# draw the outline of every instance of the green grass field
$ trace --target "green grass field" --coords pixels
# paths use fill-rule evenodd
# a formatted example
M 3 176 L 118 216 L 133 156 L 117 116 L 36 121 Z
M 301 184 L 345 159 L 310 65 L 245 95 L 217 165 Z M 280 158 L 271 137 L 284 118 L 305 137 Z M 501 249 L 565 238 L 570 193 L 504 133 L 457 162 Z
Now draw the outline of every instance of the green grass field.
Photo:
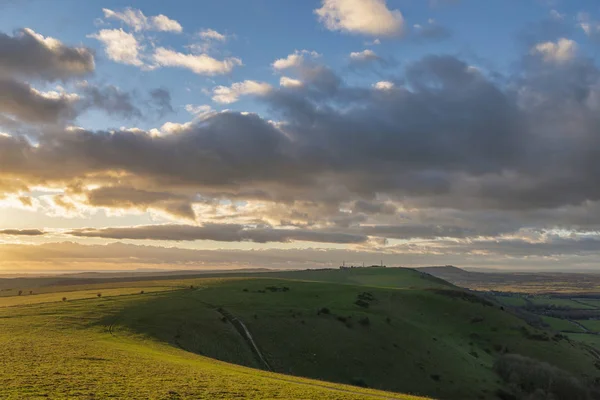
M 564 319 L 550 317 L 546 316 L 541 316 L 543 322 L 549 325 L 550 329 L 560 332 L 565 331 L 574 332 L 583 331 L 580 327 L 568 320 Z
M 575 309 L 595 309 L 596 307 L 592 305 L 585 304 L 569 299 L 551 297 L 543 296 L 536 296 L 530 299 L 534 305 L 539 305 L 561 307 L 565 307 Z
M 589 330 L 593 332 L 600 332 L 600 320 L 578 320 L 577 322 L 579 323 Z
M 149 320 L 146 327 L 150 333 L 144 334 L 118 328 L 113 317 L 140 305 L 161 303 L 171 295 L 174 299 L 181 298 L 181 293 L 172 292 L 140 294 L 133 295 L 123 292 L 117 295 L 40 304 L 26 304 L 26 297 L 19 297 L 23 304 L 0 308 L 2 327 L 0 334 L 0 399 L 48 398 L 93 398 L 168 399 L 264 398 L 299 399 L 314 398 L 337 399 L 390 398 L 407 399 L 411 397 L 276 374 L 226 363 L 191 353 L 159 340 L 151 328 L 160 329 Z M 224 331 L 233 336 L 233 330 L 214 316 L 215 334 Z M 154 322 L 163 322 L 161 314 L 154 314 Z M 245 349 L 241 345 L 238 349 L 242 354 Z
M 522 297 L 518 296 L 495 296 L 496 300 L 505 305 L 509 306 L 518 307 L 522 307 L 526 305 L 527 304 L 526 300 Z
M 0 398 L 89 398 L 174 399 L 255 398 L 308 399 L 411 398 L 394 392 L 446 399 L 494 399 L 502 383 L 491 368 L 496 358 L 507 351 L 546 361 L 590 381 L 600 375 L 594 365 L 595 357 L 576 341 L 552 339 L 553 333 L 536 330 L 500 307 L 412 270 L 394 269 L 368 269 L 347 271 L 305 271 L 258 275 L 254 278 L 204 278 L 116 283 L 102 289 L 102 298 L 87 286 L 54 287 L 55 293 L 0 298 Z M 269 372 L 225 314 L 243 320 L 273 371 Z M 368 385 L 371 389 L 345 385 Z M 31 302 L 36 297 L 45 301 Z

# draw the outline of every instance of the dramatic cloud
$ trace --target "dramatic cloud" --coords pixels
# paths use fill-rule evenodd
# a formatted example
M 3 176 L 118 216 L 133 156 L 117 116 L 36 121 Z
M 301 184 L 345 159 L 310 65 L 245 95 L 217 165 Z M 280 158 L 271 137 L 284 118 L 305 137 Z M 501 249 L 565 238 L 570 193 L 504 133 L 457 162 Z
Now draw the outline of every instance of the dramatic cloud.
M 94 71 L 94 56 L 92 51 L 83 47 L 70 47 L 53 38 L 43 36 L 28 28 L 16 32 L 12 37 L 0 32 L 0 78 L 15 78 L 20 77 L 30 79 L 40 79 L 49 81 L 64 80 L 84 76 Z
M 402 13 L 398 10 L 388 10 L 385 0 L 323 0 L 321 8 L 314 10 L 320 21 L 324 24 L 327 29 L 334 31 L 338 30 L 343 32 L 376 36 L 396 36 L 402 34 L 403 30 L 404 20 Z
M 155 51 L 152 57 L 155 63 L 159 66 L 186 68 L 199 75 L 217 75 L 230 73 L 234 67 L 242 65 L 242 61 L 238 58 L 232 57 L 222 60 L 218 60 L 205 54 L 195 55 L 181 53 L 161 47 L 158 47 Z
M 128 8 L 121 12 L 117 12 L 109 9 L 104 8 L 103 11 L 105 18 L 119 20 L 133 29 L 137 32 L 147 30 L 180 33 L 183 31 L 182 26 L 175 20 L 171 19 L 166 16 L 161 14 L 149 17 L 145 16 L 141 10 L 130 8 Z
M 141 66 L 144 64 L 140 58 L 140 55 L 142 48 L 135 36 L 120 29 L 102 29 L 98 33 L 88 36 L 102 42 L 105 48 L 105 52 L 109 59 L 119 63 L 127 64 L 137 66 Z
M 272 90 L 272 86 L 267 83 L 248 80 L 242 82 L 234 83 L 229 87 L 219 86 L 213 89 L 213 101 L 224 104 L 229 104 L 235 102 L 243 95 L 255 95 L 259 96 L 268 94 Z
M 173 194 L 166 192 L 159 192 L 143 190 L 127 187 L 103 187 L 86 192 L 86 205 L 97 207 L 104 207 L 118 209 L 136 208 L 145 211 L 149 209 L 161 210 L 176 217 L 194 220 L 195 214 L 191 207 L 190 200 L 187 196 Z
M 343 233 L 296 229 L 275 229 L 271 227 L 261 227 L 251 228 L 235 224 L 210 224 L 202 226 L 182 225 L 157 225 L 115 228 L 106 228 L 98 229 L 90 228 L 71 231 L 70 235 L 85 237 L 98 237 L 115 239 L 162 240 L 184 241 L 209 240 L 227 242 L 236 242 L 247 241 L 260 243 L 301 241 L 348 244 L 353 243 L 361 243 L 367 240 L 367 236 Z

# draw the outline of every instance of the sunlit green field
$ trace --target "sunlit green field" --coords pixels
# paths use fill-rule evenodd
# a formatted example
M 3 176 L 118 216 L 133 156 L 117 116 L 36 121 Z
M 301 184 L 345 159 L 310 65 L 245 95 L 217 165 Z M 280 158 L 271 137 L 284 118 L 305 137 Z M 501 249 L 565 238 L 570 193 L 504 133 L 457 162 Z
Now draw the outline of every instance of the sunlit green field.
M 310 398 L 337 399 L 388 398 L 407 398 L 411 397 L 281 375 L 229 364 L 181 350 L 149 335 L 133 333 L 108 322 L 114 315 L 140 304 L 165 301 L 167 295 L 176 296 L 175 292 L 139 294 L 140 289 L 135 287 L 137 294 L 130 294 L 131 289 L 104 290 L 104 296 L 40 304 L 27 304 L 29 299 L 24 296 L 14 299 L 11 307 L 0 308 L 0 399 L 54 398 L 180 399 L 255 398 L 305 399 Z M 225 325 L 215 316 L 216 327 Z M 76 292 L 65 292 L 73 299 Z M 54 297 L 62 298 L 63 293 L 56 293 Z
M 509 312 L 492 303 L 411 269 L 368 269 L 353 271 L 303 271 L 235 277 L 199 278 L 44 287 L 45 293 L 0 298 L 0 398 L 75 398 L 178 399 L 254 398 L 309 399 L 409 398 L 405 393 L 443 399 L 494 399 L 502 384 L 492 367 L 496 359 L 507 352 L 525 355 L 557 366 L 589 381 L 599 377 L 595 356 L 577 342 L 555 337 L 553 332 L 534 329 Z M 243 320 L 268 363 L 267 367 L 253 352 L 248 343 L 225 315 Z

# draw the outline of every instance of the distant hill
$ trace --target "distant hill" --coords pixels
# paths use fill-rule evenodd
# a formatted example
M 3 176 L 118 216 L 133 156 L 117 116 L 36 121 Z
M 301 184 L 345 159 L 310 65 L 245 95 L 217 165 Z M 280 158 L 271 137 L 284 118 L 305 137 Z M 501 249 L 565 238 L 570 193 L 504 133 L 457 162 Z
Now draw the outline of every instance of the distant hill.
M 447 281 L 457 286 L 478 290 L 488 291 L 490 290 L 512 292 L 535 293 L 554 293 L 558 292 L 575 293 L 589 293 L 600 292 L 600 275 L 596 273 L 587 273 L 575 272 L 571 273 L 545 272 L 520 272 L 510 271 L 504 272 L 497 269 L 487 272 L 469 271 L 452 266 L 433 266 L 417 268 L 417 270 Z

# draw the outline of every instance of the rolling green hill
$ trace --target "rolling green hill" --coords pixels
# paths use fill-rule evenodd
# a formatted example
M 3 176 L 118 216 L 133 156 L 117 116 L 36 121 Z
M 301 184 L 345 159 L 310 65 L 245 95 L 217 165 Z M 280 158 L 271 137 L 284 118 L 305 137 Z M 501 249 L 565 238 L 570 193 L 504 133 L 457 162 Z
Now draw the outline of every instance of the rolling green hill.
M 117 283 L 98 298 L 90 288 L 69 287 L 66 293 L 56 286 L 55 299 L 43 297 L 44 302 L 31 302 L 37 296 L 0 297 L 0 398 L 24 398 L 20 394 L 57 398 L 96 393 L 97 397 L 155 398 L 407 398 L 389 392 L 408 393 L 442 399 L 496 399 L 499 389 L 509 389 L 491 367 L 504 353 L 516 353 L 549 363 L 589 382 L 599 376 L 595 354 L 578 342 L 533 328 L 498 305 L 412 269 L 370 268 L 364 269 L 280 272 L 239 277 L 203 278 Z M 388 392 L 359 389 L 358 385 Z M 307 380 L 299 377 L 312 378 L 335 383 Z

